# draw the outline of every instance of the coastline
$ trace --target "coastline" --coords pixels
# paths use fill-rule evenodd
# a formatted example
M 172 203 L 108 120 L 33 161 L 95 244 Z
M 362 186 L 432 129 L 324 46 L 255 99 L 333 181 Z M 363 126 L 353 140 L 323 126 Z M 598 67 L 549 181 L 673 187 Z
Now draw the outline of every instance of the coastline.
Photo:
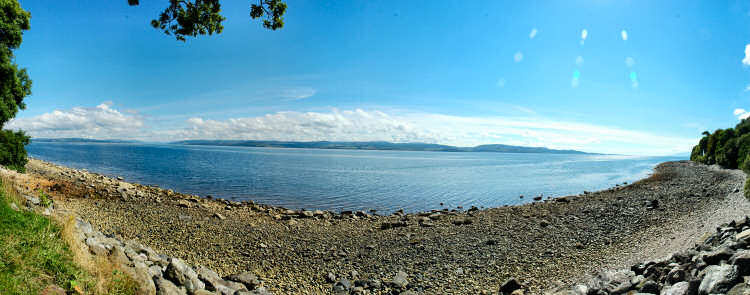
M 653 176 L 634 183 L 584 195 L 570 196 L 521 205 L 459 212 L 438 210 L 404 215 L 376 216 L 361 212 L 347 214 L 319 211 L 294 211 L 246 202 L 205 199 L 109 178 L 97 174 L 74 170 L 37 160 L 30 160 L 27 174 L 18 176 L 30 195 L 40 188 L 53 197 L 59 207 L 79 215 L 103 232 L 137 240 L 160 251 L 195 264 L 206 265 L 223 275 L 245 271 L 252 271 L 261 278 L 268 289 L 278 293 L 330 293 L 334 282 L 343 277 L 353 282 L 367 277 L 387 282 L 399 271 L 405 271 L 411 284 L 411 290 L 429 293 L 476 293 L 486 290 L 492 295 L 504 281 L 514 276 L 531 293 L 557 286 L 569 284 L 604 269 L 627 267 L 634 262 L 659 258 L 690 246 L 695 242 L 691 237 L 698 237 L 721 223 L 744 217 L 750 205 L 740 192 L 745 173 L 734 170 L 725 170 L 688 162 L 666 162 L 658 165 Z M 329 272 L 337 278 L 330 281 Z

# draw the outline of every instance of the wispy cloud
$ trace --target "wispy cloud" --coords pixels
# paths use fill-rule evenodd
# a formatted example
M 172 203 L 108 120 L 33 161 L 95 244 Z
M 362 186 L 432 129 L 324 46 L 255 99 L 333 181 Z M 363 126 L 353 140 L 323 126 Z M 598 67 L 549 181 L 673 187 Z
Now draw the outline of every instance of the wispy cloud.
M 745 48 L 745 56 L 742 61 L 742 63 L 746 66 L 750 65 L 750 44 L 747 44 Z
M 105 103 L 94 108 L 77 107 L 67 110 L 60 110 L 34 117 L 15 120 L 8 126 L 15 129 L 22 128 L 35 137 L 66 137 L 138 139 L 152 141 L 169 141 L 191 139 L 220 139 L 306 141 L 378 141 L 435 143 L 462 146 L 497 143 L 567 149 L 575 149 L 593 152 L 646 155 L 666 155 L 689 150 L 695 142 L 695 138 L 683 138 L 597 125 L 562 121 L 523 114 L 527 117 L 509 116 L 458 116 L 430 113 L 402 111 L 394 113 L 363 109 L 345 110 L 333 109 L 315 112 L 277 112 L 255 117 L 244 117 L 221 120 L 193 117 L 175 126 L 160 127 L 148 126 L 141 117 L 121 113 Z
M 280 97 L 292 100 L 308 98 L 316 94 L 317 90 L 313 88 L 307 87 L 297 87 L 293 88 L 288 88 L 281 91 Z

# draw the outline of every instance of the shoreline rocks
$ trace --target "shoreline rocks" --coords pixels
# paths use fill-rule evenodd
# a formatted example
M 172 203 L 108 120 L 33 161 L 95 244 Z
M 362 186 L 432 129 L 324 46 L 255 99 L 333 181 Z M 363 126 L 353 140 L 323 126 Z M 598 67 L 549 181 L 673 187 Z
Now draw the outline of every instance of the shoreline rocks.
M 520 287 L 510 293 L 538 294 L 554 286 L 566 286 L 593 277 L 600 269 L 616 269 L 685 249 L 695 241 L 690 236 L 698 236 L 723 222 L 743 216 L 750 210 L 750 203 L 736 191 L 744 182 L 745 173 L 686 162 L 669 162 L 658 165 L 653 176 L 632 184 L 584 194 L 537 201 L 526 205 L 462 211 L 444 209 L 427 212 L 381 216 L 364 212 L 297 211 L 246 202 L 202 198 L 137 184 L 128 184 L 115 179 L 32 160 L 25 175 L 18 175 L 21 188 L 30 193 L 42 189 L 55 199 L 55 206 L 75 214 L 92 223 L 92 228 L 107 234 L 101 239 L 115 237 L 147 244 L 160 253 L 179 258 L 184 265 L 203 265 L 217 274 L 191 267 L 204 287 L 228 285 L 223 281 L 247 284 L 230 274 L 251 273 L 269 291 L 279 294 L 330 294 L 336 291 L 351 294 L 499 294 L 501 287 L 512 278 Z M 197 290 L 192 272 L 171 276 L 180 286 L 164 276 L 164 268 L 161 279 L 153 281 L 155 288 L 178 289 L 190 281 Z M 134 267 L 146 253 L 122 251 Z M 673 281 L 681 279 L 682 272 L 667 273 Z M 95 248 L 98 252 L 113 251 L 104 246 Z M 397 284 L 402 276 L 407 283 Z
M 750 218 L 746 217 L 743 219 L 720 225 L 713 234 L 708 235 L 692 248 L 676 252 L 667 258 L 635 264 L 629 269 L 611 270 L 602 272 L 586 283 L 578 284 L 567 290 L 553 290 L 545 293 L 549 294 L 562 295 L 609 294 L 614 295 L 635 293 L 640 294 L 750 294 Z

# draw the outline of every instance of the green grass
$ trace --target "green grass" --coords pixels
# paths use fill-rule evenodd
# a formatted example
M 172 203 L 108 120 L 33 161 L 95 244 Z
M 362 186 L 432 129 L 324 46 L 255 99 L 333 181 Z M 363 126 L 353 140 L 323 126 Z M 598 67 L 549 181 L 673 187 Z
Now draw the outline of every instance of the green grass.
M 70 250 L 71 225 L 59 222 L 38 214 L 24 210 L 16 211 L 9 206 L 14 202 L 19 208 L 23 208 L 24 201 L 11 187 L 10 181 L 0 178 L 0 294 L 36 294 L 53 284 L 62 287 L 70 293 L 77 287 L 86 294 L 137 294 L 138 286 L 131 278 L 115 268 L 107 261 L 100 259 L 94 261 L 88 257 L 84 258 Z M 40 191 L 40 198 L 48 204 L 52 201 Z M 69 224 L 74 224 L 72 218 Z M 77 249 L 79 254 L 83 249 Z M 77 264 L 78 260 L 84 264 Z
M 78 282 L 90 281 L 90 276 L 81 268 L 75 265 L 72 254 L 67 244 L 61 237 L 60 227 L 48 218 L 31 212 L 23 211 L 15 211 L 10 207 L 9 202 L 19 202 L 15 199 L 7 195 L 6 190 L 0 190 L 0 294 L 37 294 L 51 283 L 71 291 Z M 17 206 L 23 207 L 22 203 Z

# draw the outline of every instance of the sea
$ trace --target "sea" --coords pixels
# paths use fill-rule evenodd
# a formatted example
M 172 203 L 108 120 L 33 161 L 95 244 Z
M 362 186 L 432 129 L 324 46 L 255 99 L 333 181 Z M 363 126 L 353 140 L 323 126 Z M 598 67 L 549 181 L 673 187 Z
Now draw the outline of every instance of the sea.
M 664 161 L 684 160 L 684 157 L 652 157 L 585 154 L 543 154 L 521 153 L 390 151 L 199 146 L 174 144 L 34 142 L 27 147 L 30 156 L 72 168 L 82 169 L 147 185 L 153 185 L 183 193 L 238 201 L 251 200 L 258 203 L 292 209 L 345 211 L 360 210 L 386 214 L 402 209 L 407 212 L 427 211 L 435 209 L 467 209 L 473 206 L 485 208 L 528 203 L 536 196 L 553 197 L 579 194 L 585 191 L 595 191 L 636 181 L 648 176 L 656 165 Z

